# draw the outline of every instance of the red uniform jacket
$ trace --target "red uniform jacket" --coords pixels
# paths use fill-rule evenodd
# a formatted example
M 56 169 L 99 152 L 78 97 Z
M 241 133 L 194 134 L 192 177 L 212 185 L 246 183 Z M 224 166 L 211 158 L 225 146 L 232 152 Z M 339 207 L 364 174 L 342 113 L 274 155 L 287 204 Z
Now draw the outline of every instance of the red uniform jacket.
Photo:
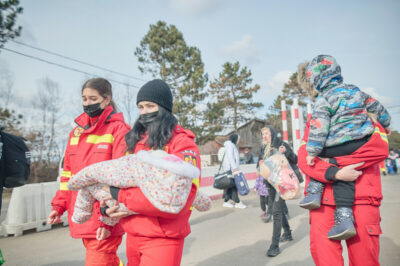
M 191 207 L 197 192 L 199 180 L 194 180 L 191 191 L 189 195 L 187 203 L 180 213 L 176 214 L 165 213 L 157 209 L 148 201 L 139 188 L 120 189 L 118 196 L 118 201 L 123 203 L 127 208 L 140 214 L 128 216 L 119 221 L 125 231 L 128 233 L 139 236 L 151 237 L 184 238 L 190 233 L 190 226 L 188 221 L 191 214 Z M 173 154 L 196 166 L 200 169 L 200 157 L 199 152 L 194 140 L 195 136 L 191 131 L 186 130 L 179 126 L 176 126 L 170 142 L 164 148 L 166 152 Z M 141 150 L 149 150 L 145 145 L 146 137 L 135 146 L 135 153 Z
M 69 178 L 87 166 L 95 163 L 122 157 L 126 153 L 125 135 L 131 128 L 125 123 L 122 113 L 115 113 L 112 107 L 108 106 L 98 118 L 97 122 L 93 126 L 89 127 L 89 120 L 96 121 L 96 119 L 91 118 L 85 113 L 81 114 L 75 121 L 78 125 L 70 133 L 64 158 L 63 170 L 60 181 L 60 187 L 52 201 L 53 209 L 62 214 L 67 210 L 68 212 L 68 219 L 71 236 L 75 238 L 95 238 L 99 222 L 100 213 L 99 208 L 99 202 L 95 202 L 93 209 L 93 214 L 89 221 L 82 224 L 73 223 L 71 220 L 78 191 L 68 191 L 67 185 Z M 112 231 L 112 236 L 122 235 L 124 233 L 120 225 L 116 225 Z
M 362 175 L 357 178 L 355 184 L 355 199 L 354 204 L 367 204 L 379 206 L 382 199 L 381 184 L 381 180 L 379 168 L 379 163 L 388 156 L 388 140 L 384 129 L 379 125 L 375 125 L 375 131 L 368 142 L 354 152 L 353 154 L 346 156 L 335 157 L 338 164 L 339 168 L 335 165 L 321 160 L 316 157 L 314 166 L 309 166 L 306 161 L 307 152 L 306 147 L 309 131 L 309 123 L 308 121 L 302 142 L 298 152 L 298 165 L 303 172 L 307 175 L 306 182 L 306 187 L 310 180 L 309 177 L 311 177 L 318 181 L 325 183 L 322 200 L 322 204 L 329 205 L 335 205 L 331 183 L 334 182 L 334 176 L 339 169 L 341 167 L 356 163 L 365 162 L 362 166 L 357 169 L 362 171 Z

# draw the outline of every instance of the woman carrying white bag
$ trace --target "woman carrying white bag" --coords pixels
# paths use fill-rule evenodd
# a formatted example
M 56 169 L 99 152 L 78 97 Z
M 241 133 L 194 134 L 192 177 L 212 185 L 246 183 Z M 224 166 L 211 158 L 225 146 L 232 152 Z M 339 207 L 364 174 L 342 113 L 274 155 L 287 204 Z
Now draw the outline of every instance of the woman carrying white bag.
M 224 157 L 222 163 L 222 171 L 225 172 L 231 171 L 232 175 L 232 179 L 236 175 L 240 175 L 239 169 L 239 165 L 240 161 L 239 154 L 237 147 L 240 138 L 238 134 L 234 133 L 235 134 L 230 135 L 229 140 L 225 141 L 224 145 L 225 151 Z M 243 209 L 248 207 L 241 202 L 238 195 L 238 191 L 236 186 L 224 189 L 223 198 L 224 200 L 223 207 L 234 208 L 232 207 Z M 234 204 L 230 202 L 231 199 L 234 203 Z
M 278 137 L 274 129 L 270 126 L 265 126 L 262 130 L 263 135 L 267 135 L 269 141 L 264 150 L 264 162 L 260 163 L 260 173 L 267 181 L 274 171 L 270 166 L 270 158 L 278 153 L 284 155 L 290 165 L 290 170 L 298 170 L 297 163 L 297 155 L 295 154 L 287 143 L 281 141 Z M 279 242 L 294 240 L 293 239 L 287 217 L 284 213 L 284 209 L 286 204 L 284 199 L 280 195 L 280 193 L 276 193 L 275 187 L 271 186 L 275 200 L 273 207 L 273 227 L 272 242 L 267 252 L 267 256 L 273 257 L 280 254 Z M 300 180 L 301 178 L 292 171 L 293 177 Z M 282 226 L 284 230 L 284 233 L 281 237 Z

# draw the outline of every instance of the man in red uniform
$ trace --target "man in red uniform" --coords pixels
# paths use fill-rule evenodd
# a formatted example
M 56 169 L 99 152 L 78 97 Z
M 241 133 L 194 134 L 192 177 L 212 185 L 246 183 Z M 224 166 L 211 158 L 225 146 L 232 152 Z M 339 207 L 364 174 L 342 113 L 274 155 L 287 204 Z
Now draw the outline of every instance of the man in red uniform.
M 333 195 L 332 184 L 335 180 L 350 181 L 355 181 L 355 199 L 353 209 L 357 235 L 347 240 L 346 241 L 349 257 L 350 265 L 379 265 L 379 236 L 382 232 L 380 226 L 380 215 L 379 208 L 382 198 L 379 164 L 388 154 L 388 141 L 385 131 L 380 125 L 376 125 L 375 131 L 367 143 L 362 146 L 352 154 L 347 156 L 336 157 L 327 162 L 317 157 L 314 166 L 308 165 L 306 161 L 307 154 L 306 147 L 310 125 L 308 122 L 301 146 L 298 152 L 298 165 L 307 176 L 306 181 L 306 187 L 311 177 L 325 184 L 322 199 L 321 207 L 310 211 L 310 248 L 313 259 L 316 265 L 343 265 L 342 248 L 340 241 L 328 239 L 327 235 L 329 231 L 334 224 L 334 217 L 335 203 Z

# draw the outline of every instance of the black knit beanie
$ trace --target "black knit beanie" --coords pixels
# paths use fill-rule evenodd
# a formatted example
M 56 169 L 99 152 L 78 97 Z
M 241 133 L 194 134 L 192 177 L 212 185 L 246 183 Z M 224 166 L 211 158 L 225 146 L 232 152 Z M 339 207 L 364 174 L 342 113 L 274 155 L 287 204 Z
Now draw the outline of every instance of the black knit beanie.
M 172 112 L 173 104 L 173 98 L 172 93 L 170 88 L 163 80 L 159 79 L 155 79 L 148 82 L 141 87 L 137 95 L 137 104 L 142 101 L 148 101 L 156 103 L 164 108 L 170 112 Z

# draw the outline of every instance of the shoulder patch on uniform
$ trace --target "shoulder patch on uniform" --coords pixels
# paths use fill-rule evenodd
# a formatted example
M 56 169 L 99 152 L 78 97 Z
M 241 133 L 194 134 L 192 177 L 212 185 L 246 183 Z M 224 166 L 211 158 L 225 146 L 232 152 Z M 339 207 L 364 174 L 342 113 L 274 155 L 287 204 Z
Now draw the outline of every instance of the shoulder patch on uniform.
M 79 137 L 83 132 L 85 130 L 81 127 L 80 126 L 76 127 L 73 133 L 75 137 Z
M 193 155 L 197 157 L 198 156 L 196 152 L 192 150 L 185 150 L 181 152 L 184 156 L 186 154 L 189 155 Z
M 191 164 L 196 167 L 198 166 L 197 159 L 197 157 L 196 156 L 188 155 L 184 155 L 184 161 Z

